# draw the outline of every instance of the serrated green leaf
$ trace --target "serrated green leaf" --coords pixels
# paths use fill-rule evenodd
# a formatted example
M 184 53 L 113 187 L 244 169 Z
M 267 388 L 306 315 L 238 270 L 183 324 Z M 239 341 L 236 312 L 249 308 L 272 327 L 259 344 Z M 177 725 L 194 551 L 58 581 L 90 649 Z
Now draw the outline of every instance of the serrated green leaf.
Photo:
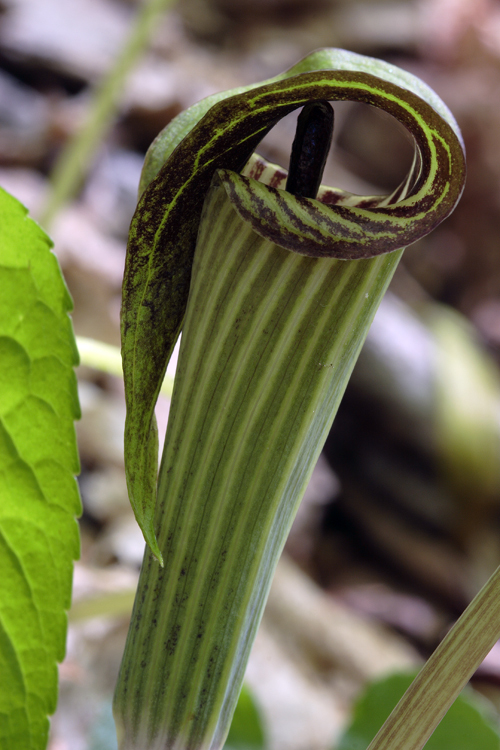
M 57 663 L 64 658 L 67 615 L 71 597 L 72 563 L 79 553 L 78 528 L 74 517 L 80 512 L 80 500 L 75 477 L 79 466 L 73 421 L 80 417 L 74 368 L 78 358 L 70 318 L 71 301 L 49 239 L 18 201 L 0 189 L 0 426 L 0 747 L 10 750 L 43 750 L 46 746 L 50 714 L 54 712 L 57 698 Z
M 469 693 L 464 693 L 457 699 L 425 745 L 426 750 L 500 750 L 500 734 L 478 698 Z M 414 675 L 396 674 L 370 684 L 356 703 L 352 722 L 336 747 L 336 750 L 365 750 L 378 730 L 411 683 Z

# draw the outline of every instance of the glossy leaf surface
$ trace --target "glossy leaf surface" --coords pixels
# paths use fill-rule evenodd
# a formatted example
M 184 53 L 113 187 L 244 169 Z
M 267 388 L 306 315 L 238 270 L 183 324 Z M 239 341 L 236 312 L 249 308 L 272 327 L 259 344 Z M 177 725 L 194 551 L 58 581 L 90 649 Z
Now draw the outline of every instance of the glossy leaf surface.
M 49 724 L 47 716 L 55 711 L 57 695 L 57 665 L 64 657 L 68 610 L 71 598 L 72 562 L 79 554 L 79 538 L 75 517 L 80 511 L 79 494 L 74 476 L 79 469 L 73 421 L 80 416 L 73 366 L 77 363 L 77 353 L 70 318 L 71 301 L 49 239 L 35 222 L 28 218 L 26 208 L 0 189 L 0 571 L 0 747 L 10 750 L 43 750 L 46 745 Z

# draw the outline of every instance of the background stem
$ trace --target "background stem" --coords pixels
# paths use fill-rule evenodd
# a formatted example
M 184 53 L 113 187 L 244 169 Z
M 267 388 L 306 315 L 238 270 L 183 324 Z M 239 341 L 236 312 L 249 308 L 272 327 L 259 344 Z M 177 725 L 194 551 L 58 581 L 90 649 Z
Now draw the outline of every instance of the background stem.
M 100 370 L 108 374 L 123 378 L 123 373 L 121 353 L 119 348 L 96 340 L 84 337 L 76 337 L 76 339 L 81 365 Z M 172 396 L 174 378 L 170 375 L 166 373 L 160 393 L 168 398 Z
M 148 46 L 151 34 L 161 14 L 173 4 L 174 0 L 145 0 L 141 5 L 129 36 L 111 69 L 93 94 L 86 123 L 69 141 L 61 153 L 55 165 L 51 179 L 51 187 L 48 198 L 39 218 L 41 225 L 48 227 L 61 207 L 72 198 L 78 189 L 91 163 L 96 150 L 102 142 L 106 131 L 111 125 L 117 111 L 122 93 L 128 76 L 136 64 L 138 58 Z
M 500 636 L 500 568 L 498 568 L 483 587 L 428 660 L 390 716 L 369 746 L 368 750 L 421 750 L 445 714 Z

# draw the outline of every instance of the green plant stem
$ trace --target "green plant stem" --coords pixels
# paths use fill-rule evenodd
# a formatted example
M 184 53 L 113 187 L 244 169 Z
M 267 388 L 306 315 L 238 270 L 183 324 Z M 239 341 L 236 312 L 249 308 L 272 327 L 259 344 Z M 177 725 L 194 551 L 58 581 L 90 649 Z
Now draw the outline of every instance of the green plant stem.
M 78 622 L 97 617 L 124 617 L 131 614 L 135 593 L 135 588 L 130 590 L 110 592 L 93 596 L 81 601 L 74 603 L 68 613 L 68 619 L 70 623 Z
M 121 750 L 216 750 L 223 745 L 274 570 L 299 503 L 330 426 L 373 315 L 402 253 L 398 252 L 375 259 L 351 262 L 309 258 L 287 251 L 256 235 L 235 211 L 222 187 L 210 189 L 200 227 L 176 379 L 158 485 L 155 527 L 165 565 L 162 569 L 147 548 L 115 697 L 114 710 Z
M 108 374 L 123 378 L 122 360 L 119 348 L 96 340 L 84 337 L 76 337 L 77 345 L 80 358 L 80 364 L 86 366 L 99 370 Z M 174 378 L 167 374 L 165 377 L 160 393 L 167 398 L 171 398 L 173 389 Z
M 368 750 L 421 750 L 445 714 L 493 646 L 500 637 L 500 566 L 476 596 L 431 656 L 369 746 Z
M 147 47 L 152 32 L 161 14 L 172 4 L 174 0 L 145 0 L 141 5 L 129 36 L 111 69 L 95 91 L 90 105 L 90 109 L 86 123 L 71 139 L 62 152 L 54 168 L 51 179 L 51 189 L 46 203 L 39 218 L 40 222 L 44 227 L 48 227 L 64 203 L 70 200 L 78 189 L 92 161 L 93 155 L 115 116 L 127 78 L 137 60 Z

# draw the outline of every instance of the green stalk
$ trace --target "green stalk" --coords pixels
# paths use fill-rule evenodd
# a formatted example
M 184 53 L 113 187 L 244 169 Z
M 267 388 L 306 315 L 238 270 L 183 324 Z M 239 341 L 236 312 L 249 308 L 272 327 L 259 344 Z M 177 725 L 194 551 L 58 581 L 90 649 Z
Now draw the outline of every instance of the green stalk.
M 156 520 L 159 547 L 166 567 L 161 568 L 148 550 L 143 567 L 116 694 L 114 708 L 121 750 L 173 748 L 219 748 L 223 744 L 238 695 L 246 662 L 266 599 L 272 576 L 298 505 L 327 434 L 368 327 L 400 257 L 401 252 L 355 263 L 301 257 L 260 238 L 236 213 L 223 187 L 214 185 L 207 198 L 200 229 L 164 453 L 160 471 Z
M 424 666 L 369 746 L 367 750 L 421 750 L 448 710 L 500 636 L 500 568 L 498 568 L 476 596 Z
M 322 50 L 263 85 L 220 95 L 191 109 L 172 122 L 154 144 L 141 181 L 142 194 L 131 226 L 123 288 L 122 345 L 126 399 L 125 458 L 129 496 L 148 545 L 113 706 L 121 750 L 218 750 L 224 742 L 250 650 L 281 549 L 371 321 L 404 247 L 425 235 L 452 211 L 462 192 L 465 172 L 461 137 L 452 115 L 431 91 L 413 77 L 386 64 L 337 50 Z M 414 137 L 415 159 L 406 181 L 389 196 L 354 196 L 341 190 L 321 187 L 316 200 L 316 166 L 323 164 L 331 131 L 328 100 L 351 99 L 379 106 L 399 119 Z M 288 184 L 285 171 L 251 157 L 254 147 L 278 118 L 309 103 L 300 120 Z M 182 326 L 183 336 L 163 457 L 157 486 L 157 436 L 154 407 L 169 357 Z
M 92 98 L 86 123 L 72 138 L 62 152 L 54 168 L 51 178 L 51 187 L 46 204 L 43 209 L 39 221 L 44 226 L 48 227 L 62 206 L 73 197 L 88 169 L 98 145 L 102 142 L 103 136 L 113 120 L 128 76 L 136 62 L 147 46 L 153 29 L 161 14 L 172 4 L 173 0 L 145 0 L 141 5 L 129 36 L 112 67 L 96 90 Z
M 93 368 L 114 376 L 122 378 L 123 376 L 122 360 L 119 348 L 87 337 L 77 336 L 76 339 L 80 361 L 81 365 Z M 166 374 L 160 390 L 161 395 L 170 398 L 172 395 L 174 378 L 168 374 Z

